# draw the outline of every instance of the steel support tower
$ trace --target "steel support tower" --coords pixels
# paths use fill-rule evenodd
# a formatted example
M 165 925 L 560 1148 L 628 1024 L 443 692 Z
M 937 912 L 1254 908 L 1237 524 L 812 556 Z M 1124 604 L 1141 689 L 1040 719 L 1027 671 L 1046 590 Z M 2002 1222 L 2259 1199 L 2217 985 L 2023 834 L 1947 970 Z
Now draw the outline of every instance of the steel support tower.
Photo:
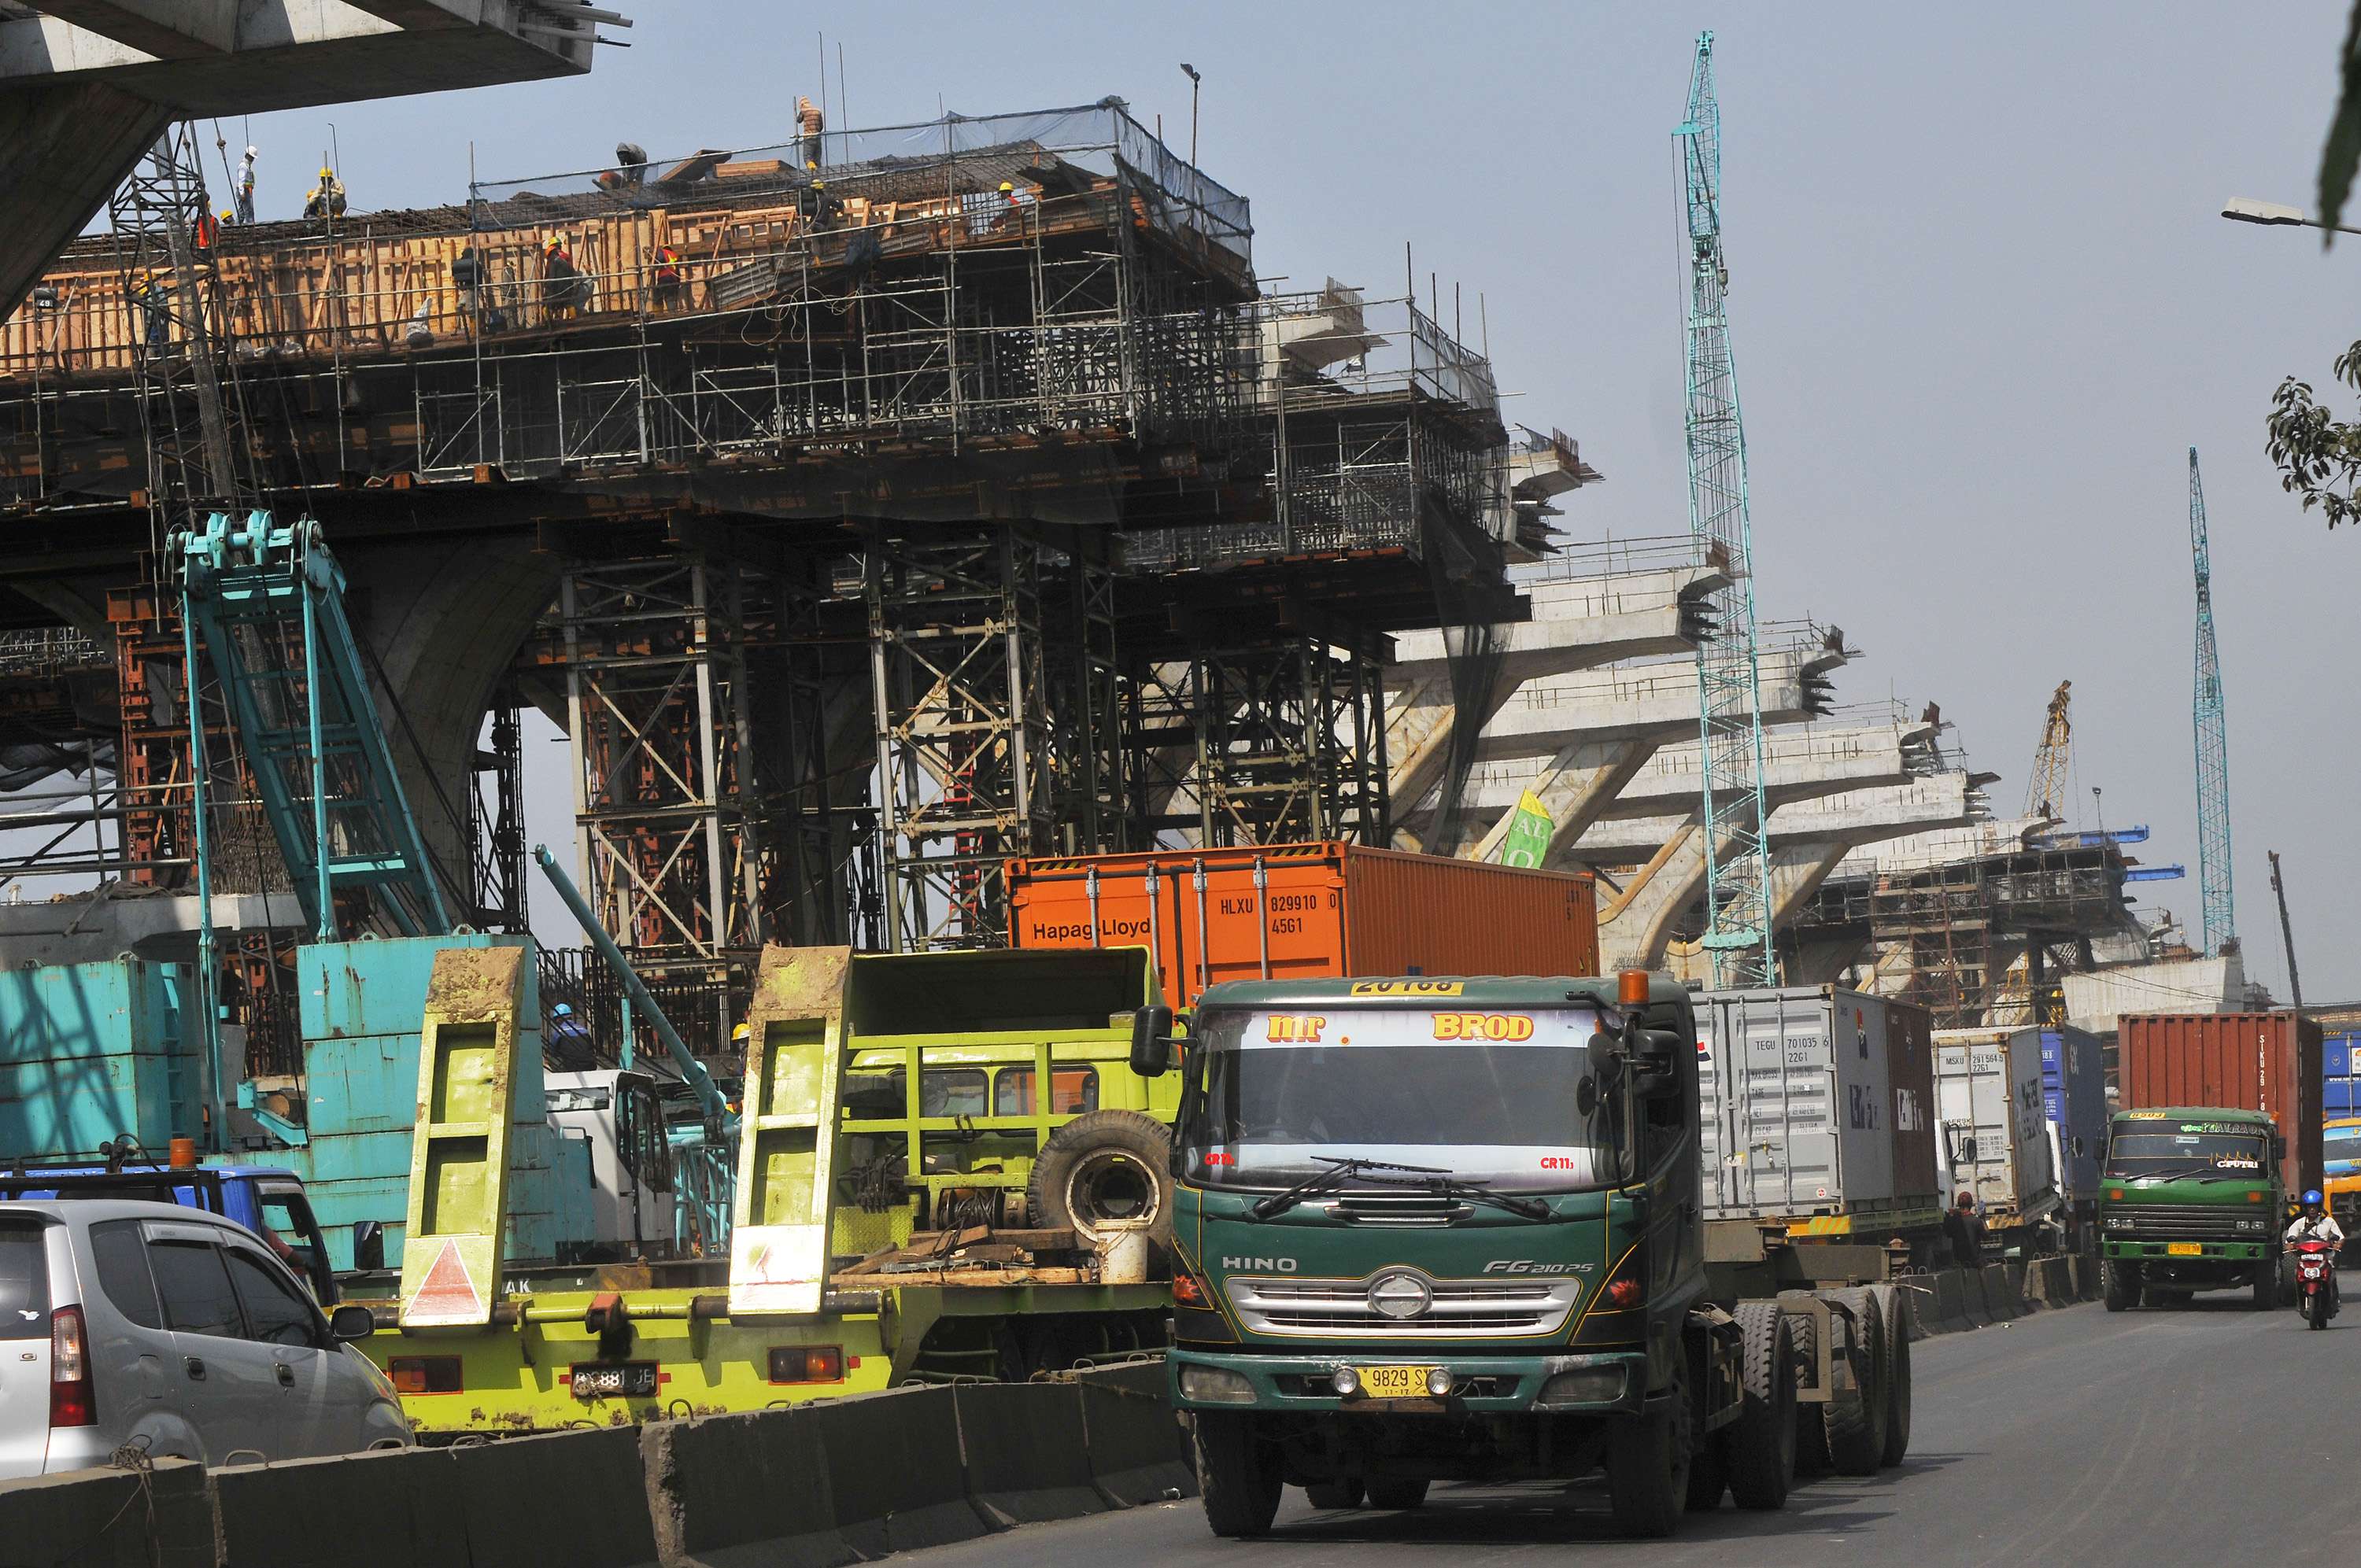
M 1682 160 L 1689 272 L 1686 334 L 1686 440 L 1692 533 L 1725 551 L 1731 565 L 1731 585 L 1715 596 L 1716 631 L 1698 644 L 1702 782 L 1701 822 L 1708 871 L 1704 938 L 1717 987 L 1776 984 L 1777 964 L 1771 917 L 1760 694 L 1744 444 L 1726 306 L 1728 273 L 1721 236 L 1719 126 L 1710 31 L 1697 41 L 1686 118 L 1673 135 Z
M 2213 623 L 2208 534 L 2197 449 L 2189 451 L 2189 521 L 2195 584 L 2195 637 L 2193 707 L 2203 947 L 2206 955 L 2216 955 L 2235 939 L 2232 872 L 2232 843 L 2229 810 L 2225 705 Z

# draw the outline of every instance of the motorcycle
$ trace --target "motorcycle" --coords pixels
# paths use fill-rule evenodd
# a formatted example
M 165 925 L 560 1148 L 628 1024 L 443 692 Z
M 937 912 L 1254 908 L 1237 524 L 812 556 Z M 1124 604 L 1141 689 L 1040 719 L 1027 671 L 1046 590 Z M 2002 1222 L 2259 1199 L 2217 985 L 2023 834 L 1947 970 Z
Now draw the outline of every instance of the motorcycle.
M 2301 1312 L 2312 1330 L 2323 1329 L 2338 1309 L 2335 1272 L 2335 1248 L 2323 1240 L 2299 1241 L 2292 1249 Z

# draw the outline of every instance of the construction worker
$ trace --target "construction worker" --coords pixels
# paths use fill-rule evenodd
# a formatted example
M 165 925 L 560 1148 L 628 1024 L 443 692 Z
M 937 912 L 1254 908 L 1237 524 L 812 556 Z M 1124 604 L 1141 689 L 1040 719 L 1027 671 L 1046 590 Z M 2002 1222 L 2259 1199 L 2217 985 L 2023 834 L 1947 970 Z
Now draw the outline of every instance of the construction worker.
M 236 223 L 250 224 L 254 222 L 254 195 L 256 178 L 255 169 L 258 153 L 257 148 L 250 145 L 246 148 L 238 166 L 234 184 L 234 196 Z
M 219 224 L 209 212 L 200 210 L 192 226 L 191 236 L 196 261 L 201 265 L 211 258 L 215 247 Z
M 145 343 L 151 353 L 162 351 L 168 345 L 170 320 L 165 273 L 160 270 L 147 270 L 138 275 L 131 284 L 130 296 L 141 317 Z
M 652 280 L 652 296 L 653 303 L 660 309 L 673 309 L 680 303 L 684 291 L 684 278 L 677 251 L 668 245 L 659 244 L 654 253 Z
M 319 170 L 319 184 L 309 193 L 302 214 L 308 219 L 340 217 L 346 214 L 347 203 L 345 189 L 331 169 L 324 167 Z
M 823 158 L 824 116 L 821 111 L 814 106 L 807 96 L 798 96 L 795 118 L 800 134 L 800 157 L 807 168 L 817 167 Z
M 1023 203 L 1016 187 L 1011 181 L 1004 181 L 998 186 L 1000 207 L 995 215 L 995 226 L 1013 221 L 1021 226 Z
M 553 323 L 575 319 L 587 290 L 587 280 L 583 278 L 562 236 L 553 235 L 544 241 L 543 301 L 545 319 Z

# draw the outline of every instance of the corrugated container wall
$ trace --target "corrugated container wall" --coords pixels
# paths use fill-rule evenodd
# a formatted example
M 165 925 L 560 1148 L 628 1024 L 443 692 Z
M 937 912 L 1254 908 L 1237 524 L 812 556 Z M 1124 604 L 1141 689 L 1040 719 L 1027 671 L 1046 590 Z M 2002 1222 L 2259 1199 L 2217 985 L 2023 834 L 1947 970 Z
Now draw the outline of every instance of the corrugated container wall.
M 1008 865 L 1013 946 L 1027 948 L 1147 945 L 1156 951 L 1163 996 L 1175 1005 L 1189 1005 L 1210 984 L 1234 980 L 1398 975 L 1592 975 L 1599 963 L 1591 877 L 1324 842 L 1310 844 L 1014 861 Z
M 1987 1219 L 1997 1225 L 2037 1220 L 2058 1206 L 2059 1197 L 2048 1119 L 2044 1112 L 2038 1030 L 1955 1029 L 1936 1031 L 1933 1036 L 1939 1144 L 1936 1171 L 1949 1191 L 1972 1190 Z
M 2288 1012 L 2206 1014 L 2125 1014 L 2120 1020 L 2118 1044 L 2121 1101 L 2124 1107 L 2220 1106 L 2268 1112 L 2277 1122 L 2288 1146 L 2283 1179 L 2290 1192 L 2319 1186 L 2323 1174 L 2322 1141 L 2324 1040 L 2320 1025 Z
M 1931 1054 L 1925 1010 L 1860 992 L 1823 987 L 1706 992 L 1698 997 L 1701 1141 L 1708 1219 L 1876 1216 L 1897 1222 L 1907 1212 L 1929 1223 L 1939 1207 L 1933 1179 Z
M 2361 1035 L 2340 1033 L 2325 1036 L 2323 1042 L 2323 1117 L 2329 1119 L 2361 1117 Z
M 2103 1043 L 2094 1035 L 2071 1027 L 2037 1030 L 2041 1060 L 2044 1110 L 2054 1133 L 2053 1150 L 2061 1196 L 2070 1202 L 2090 1203 L 2098 1201 L 2109 1110 L 2106 1099 Z
M 117 959 L 0 970 L 0 1154 L 10 1159 L 95 1157 L 100 1146 L 127 1133 L 159 1157 L 173 1136 L 201 1133 L 199 1053 L 181 1003 L 188 973 L 182 967 L 127 956 Z

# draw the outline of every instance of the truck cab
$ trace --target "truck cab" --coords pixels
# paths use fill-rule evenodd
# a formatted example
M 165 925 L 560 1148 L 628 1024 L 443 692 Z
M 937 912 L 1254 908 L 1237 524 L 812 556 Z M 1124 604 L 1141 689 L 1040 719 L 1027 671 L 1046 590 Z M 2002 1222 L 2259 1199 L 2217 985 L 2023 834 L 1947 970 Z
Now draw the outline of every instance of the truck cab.
M 334 1308 L 339 1299 L 324 1238 L 311 1208 L 302 1181 L 295 1173 L 282 1168 L 250 1165 L 175 1166 L 112 1159 L 102 1165 L 13 1166 L 0 1172 L 0 1201 L 76 1199 L 126 1200 L 170 1203 L 222 1216 L 258 1234 L 290 1270 L 306 1282 L 324 1312 Z
M 2281 1176 L 2286 1141 L 2268 1113 L 2224 1107 L 2180 1106 L 2121 1111 L 2112 1118 L 2101 1190 L 2100 1242 L 2109 1311 L 2182 1300 L 2199 1291 L 2246 1287 L 2258 1310 L 2270 1310 L 2280 1300 L 2279 1255 L 2288 1197 Z
M 1745 1303 L 1736 1314 L 1709 1303 L 1701 1219 L 1697 1031 L 1686 990 L 1666 977 L 1632 973 L 1611 980 L 1446 978 L 1223 983 L 1202 995 L 1186 1047 L 1176 1146 L 1173 1398 L 1193 1424 L 1209 1524 L 1219 1535 L 1256 1535 L 1268 1527 L 1283 1485 L 1303 1486 L 1318 1507 L 1417 1508 L 1433 1479 L 1571 1478 L 1604 1466 L 1618 1520 L 1638 1534 L 1669 1534 L 1699 1470 L 1754 1508 L 1783 1504 L 1794 1460 L 1795 1357 L 1775 1302 Z M 1142 1071 L 1159 1064 L 1152 1019 L 1136 1036 Z

